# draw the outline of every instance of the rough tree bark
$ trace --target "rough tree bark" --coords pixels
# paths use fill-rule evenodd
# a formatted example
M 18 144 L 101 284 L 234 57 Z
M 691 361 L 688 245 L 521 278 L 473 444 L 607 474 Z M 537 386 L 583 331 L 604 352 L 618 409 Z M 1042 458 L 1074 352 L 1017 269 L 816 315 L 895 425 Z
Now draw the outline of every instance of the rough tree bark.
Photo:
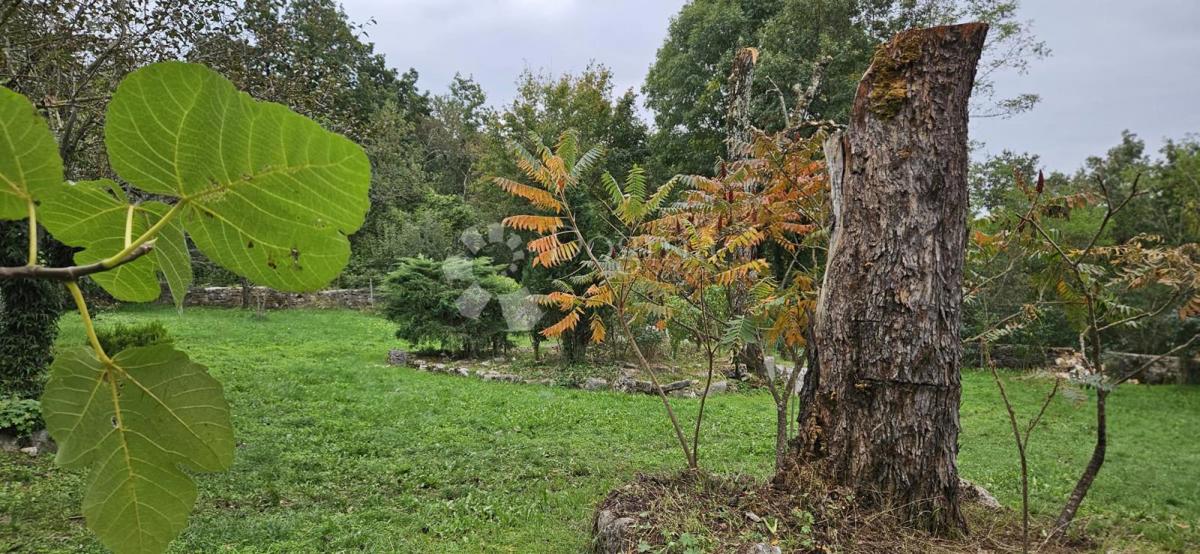
M 869 506 L 892 510 L 911 526 L 946 535 L 966 530 L 959 506 L 957 473 L 961 290 L 967 218 L 967 105 L 988 25 L 974 23 L 904 31 L 879 48 L 859 85 L 847 130 L 828 145 L 835 227 L 816 320 L 818 371 L 806 376 L 805 401 L 800 415 L 797 454 L 803 461 L 816 461 L 833 482 L 848 486 Z
M 725 117 L 726 131 L 725 141 L 728 162 L 737 162 L 750 159 L 752 152 L 753 128 L 750 117 L 753 84 L 759 50 L 752 47 L 743 47 L 736 52 L 726 85 L 726 113 Z M 766 377 L 762 347 L 754 342 L 743 346 L 737 354 L 735 360 L 735 371 L 738 364 L 744 365 L 750 374 Z M 747 311 L 747 292 L 744 286 L 740 285 L 730 291 L 730 312 L 739 316 Z M 751 248 L 744 252 L 748 257 L 753 257 L 755 249 Z
M 754 76 L 759 51 L 752 47 L 744 47 L 736 52 L 726 85 L 726 112 L 725 116 L 726 134 L 725 140 L 728 160 L 735 161 L 750 158 L 752 131 L 750 114 Z

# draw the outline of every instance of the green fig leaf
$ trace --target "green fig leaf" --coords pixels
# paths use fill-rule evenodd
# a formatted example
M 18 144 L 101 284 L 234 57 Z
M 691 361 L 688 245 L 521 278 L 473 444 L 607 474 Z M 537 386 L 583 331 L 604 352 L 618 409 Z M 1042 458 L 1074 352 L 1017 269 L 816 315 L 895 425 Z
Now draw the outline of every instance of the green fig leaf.
M 5 87 L 0 87 L 0 220 L 26 219 L 29 215 L 28 204 L 54 194 L 63 184 L 63 169 L 56 142 L 44 119 L 39 116 L 31 102 L 25 97 Z
M 222 471 L 231 465 L 234 445 L 228 408 L 219 382 L 209 376 L 206 369 L 169 345 L 130 348 L 114 356 L 109 363 L 98 360 L 93 351 L 84 347 L 68 350 L 56 358 L 41 402 L 48 431 L 58 444 L 57 463 L 68 468 L 91 468 L 83 500 L 83 512 L 88 525 L 107 547 L 118 553 L 160 553 L 185 527 L 196 496 L 196 487 L 181 466 L 197 471 Z
M 344 268 L 349 256 L 348 236 L 360 227 L 369 205 L 370 164 L 360 146 L 279 104 L 254 100 L 217 73 L 200 65 L 165 61 L 132 72 L 119 86 L 108 109 L 105 136 L 112 165 L 121 177 L 143 191 L 176 197 L 183 205 L 182 224 L 199 250 L 220 265 L 259 284 L 287 291 L 313 291 L 326 285 Z
M 130 240 L 137 238 L 166 216 L 171 206 L 154 201 L 131 205 L 122 189 L 110 179 L 67 184 L 63 191 L 44 200 L 39 208 L 42 224 L 63 244 L 84 248 L 75 254 L 75 263 L 82 265 L 102 261 L 121 252 Z M 177 305 L 181 305 L 192 279 L 191 262 L 181 224 L 176 219 L 169 219 L 157 233 L 153 253 L 91 277 L 117 300 L 133 302 L 155 301 L 161 294 L 158 271 L 165 276 Z

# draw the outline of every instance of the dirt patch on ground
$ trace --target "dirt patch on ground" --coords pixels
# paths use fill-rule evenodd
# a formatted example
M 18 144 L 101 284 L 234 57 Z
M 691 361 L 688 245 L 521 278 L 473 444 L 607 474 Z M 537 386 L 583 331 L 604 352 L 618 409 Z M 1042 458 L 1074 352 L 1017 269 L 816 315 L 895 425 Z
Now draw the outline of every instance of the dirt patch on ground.
M 596 552 L 624 552 L 807 553 L 900 553 L 1021 552 L 1020 513 L 967 501 L 963 507 L 971 533 L 955 539 L 938 538 L 906 529 L 886 512 L 859 510 L 850 491 L 827 486 L 811 468 L 798 467 L 766 483 L 746 476 L 724 477 L 696 471 L 664 476 L 639 475 L 636 480 L 611 492 L 598 507 L 593 523 L 593 545 Z M 1044 553 L 1074 553 L 1091 551 L 1096 545 L 1077 538 L 1064 544 L 1043 542 L 1041 528 L 1031 530 L 1031 548 Z

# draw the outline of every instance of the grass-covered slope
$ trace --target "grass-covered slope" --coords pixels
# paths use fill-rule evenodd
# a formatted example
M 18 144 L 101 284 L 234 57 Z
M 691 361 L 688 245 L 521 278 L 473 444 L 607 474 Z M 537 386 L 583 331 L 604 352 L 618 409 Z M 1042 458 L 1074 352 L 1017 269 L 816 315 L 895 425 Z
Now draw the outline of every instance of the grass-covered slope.
M 173 547 L 176 552 L 580 552 L 586 548 L 592 509 L 607 491 L 643 471 L 670 471 L 682 465 L 656 397 L 478 381 L 383 365 L 386 349 L 395 345 L 390 324 L 376 317 L 345 311 L 274 311 L 263 321 L 238 311 L 146 308 L 101 314 L 100 324 L 158 318 L 173 332 L 178 346 L 206 365 L 224 384 L 233 412 L 238 447 L 234 467 L 229 473 L 198 476 L 201 493 L 190 527 Z M 1120 531 L 1123 541 L 1140 532 L 1142 548 L 1184 550 L 1200 547 L 1200 443 L 1193 437 L 1200 418 L 1200 388 L 1128 386 L 1112 396 L 1110 458 L 1085 505 L 1083 516 L 1104 532 Z M 79 474 L 56 469 L 49 456 L 35 457 L 0 453 L 0 551 L 101 551 L 80 518 Z M 965 476 L 985 485 L 1010 507 L 1018 502 L 1016 462 L 1006 421 L 989 374 L 965 372 L 960 466 Z M 719 395 L 710 400 L 700 463 L 713 471 L 766 475 L 772 464 L 772 403 L 764 392 Z M 1066 494 L 1090 451 L 1090 406 L 1056 402 L 1032 442 L 1034 502 L 1040 514 L 1050 514 Z M 1048 383 L 1012 378 L 1009 391 L 1027 412 L 1034 409 Z M 61 336 L 63 345 L 79 342 L 78 320 L 67 318 Z M 694 413 L 696 401 L 676 401 L 685 416 Z

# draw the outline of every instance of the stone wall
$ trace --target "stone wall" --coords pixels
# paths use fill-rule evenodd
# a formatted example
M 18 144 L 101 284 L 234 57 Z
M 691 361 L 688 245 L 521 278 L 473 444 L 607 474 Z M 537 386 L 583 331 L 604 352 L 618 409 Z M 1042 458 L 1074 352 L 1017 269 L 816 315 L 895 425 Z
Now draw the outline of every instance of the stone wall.
M 1184 358 L 1167 356 L 1155 361 L 1139 374 L 1132 377 L 1140 383 L 1147 384 L 1200 384 L 1200 360 L 1189 360 Z M 1108 375 L 1114 378 L 1120 378 L 1155 359 L 1154 355 L 1135 354 L 1131 353 L 1109 352 L 1102 357 L 1105 370 Z
M 292 293 L 279 291 L 265 287 L 251 287 L 249 308 L 256 308 L 261 304 L 266 309 L 303 308 L 335 308 L 368 309 L 373 307 L 375 299 L 370 289 L 333 289 L 307 293 Z M 185 306 L 199 306 L 237 308 L 242 308 L 242 287 L 203 287 L 191 289 L 185 299 Z M 170 302 L 169 296 L 165 295 L 161 301 Z
M 978 343 L 963 344 L 962 364 L 966 367 L 985 367 L 988 360 L 994 367 L 1009 369 L 1035 369 L 1053 366 L 1056 358 L 1072 352 L 1071 348 L 1048 347 L 1037 345 L 1009 344 L 994 344 L 988 345 L 987 358 L 981 356 L 980 347 Z
M 1054 367 L 1056 358 L 1074 351 L 1070 348 L 1046 347 L 1031 345 L 995 344 L 989 346 L 988 356 L 995 367 L 1007 369 L 1034 369 Z M 1167 356 L 1153 363 L 1134 379 L 1143 384 L 1200 384 L 1200 360 Z M 1103 362 L 1106 372 L 1114 378 L 1119 378 L 1154 359 L 1154 355 L 1117 352 L 1104 353 Z M 982 367 L 984 363 L 977 344 L 964 344 L 963 363 L 964 367 Z

